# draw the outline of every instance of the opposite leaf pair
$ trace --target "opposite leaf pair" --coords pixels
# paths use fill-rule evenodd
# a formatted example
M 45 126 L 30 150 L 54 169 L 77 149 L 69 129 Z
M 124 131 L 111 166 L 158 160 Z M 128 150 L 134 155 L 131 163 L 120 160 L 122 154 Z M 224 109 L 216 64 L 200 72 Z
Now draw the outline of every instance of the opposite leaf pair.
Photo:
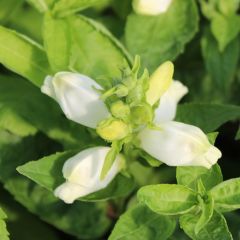
M 118 155 L 125 143 L 131 144 L 136 148 L 140 148 L 158 160 L 172 166 L 203 166 L 209 169 L 221 156 L 221 152 L 215 147 L 210 144 L 205 134 L 197 127 L 173 121 L 176 113 L 176 107 L 179 100 L 188 92 L 187 88 L 177 81 L 172 82 L 173 70 L 173 65 L 169 62 L 163 63 L 149 79 L 146 70 L 142 77 L 138 80 L 137 75 L 139 69 L 138 58 L 130 74 L 119 84 L 101 95 L 100 94 L 103 90 L 95 81 L 86 76 L 77 73 L 63 72 L 58 73 L 53 77 L 47 77 L 42 88 L 42 91 L 56 100 L 60 105 L 63 111 L 68 118 L 80 124 L 97 129 L 97 133 L 105 140 L 112 142 L 112 148 L 105 147 L 91 148 L 81 152 L 67 161 L 63 168 L 63 174 L 67 182 L 56 189 L 55 194 L 67 203 L 71 203 L 78 198 L 106 187 L 117 174 L 123 169 L 124 163 L 124 156 Z M 102 178 L 102 169 L 106 169 L 107 164 L 107 170 Z M 113 108 L 118 102 L 122 103 L 117 108 Z M 115 113 L 122 113 L 123 108 L 127 116 Z M 109 164 L 109 154 L 111 159 Z
M 158 229 L 155 225 L 153 221 L 148 222 L 148 229 L 154 229 L 162 235 L 158 239 L 168 239 L 174 231 L 175 226 L 172 222 L 175 220 L 175 216 L 179 216 L 180 225 L 188 236 L 193 240 L 220 239 L 233 240 L 228 228 L 226 221 L 222 213 L 232 211 L 240 208 L 240 189 L 239 187 L 240 179 L 238 178 L 222 182 L 222 175 L 219 165 L 215 165 L 209 170 L 199 167 L 177 167 L 177 180 L 178 184 L 162 184 L 145 186 L 138 191 L 138 199 L 141 203 L 133 209 L 129 210 L 121 217 L 111 235 L 109 239 L 115 239 L 116 233 L 119 235 L 126 235 L 132 232 L 142 232 L 143 225 L 137 226 L 138 223 L 143 224 L 143 222 L 138 221 L 132 213 L 132 211 L 142 211 L 144 205 L 154 212 L 148 212 L 147 218 L 157 219 L 157 213 L 162 222 L 166 225 L 164 229 Z M 128 225 L 131 220 L 134 224 Z

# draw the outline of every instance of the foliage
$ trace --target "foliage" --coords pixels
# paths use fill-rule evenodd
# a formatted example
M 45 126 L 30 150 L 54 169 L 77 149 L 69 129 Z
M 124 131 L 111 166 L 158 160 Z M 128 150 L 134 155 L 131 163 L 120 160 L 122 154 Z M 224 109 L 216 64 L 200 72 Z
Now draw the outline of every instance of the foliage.
M 0 0 L 0 7 L 0 240 L 7 240 L 11 238 L 19 240 L 38 239 L 54 240 L 59 239 L 107 239 L 111 240 L 124 239 L 162 240 L 189 239 L 198 240 L 217 239 L 235 239 L 239 238 L 240 208 L 240 175 L 231 170 L 239 169 L 239 148 L 240 130 L 239 126 L 240 112 L 239 102 L 240 76 L 239 60 L 240 0 L 189 0 L 181 1 L 173 0 L 168 10 L 164 13 L 152 16 L 137 14 L 132 7 L 132 0 Z M 65 181 L 63 176 L 62 169 L 65 162 L 81 150 L 95 146 L 110 146 L 109 142 L 101 140 L 95 130 L 85 127 L 66 118 L 57 103 L 40 92 L 45 77 L 64 71 L 76 72 L 87 75 L 95 80 L 101 86 L 108 103 L 114 102 L 117 94 L 135 106 L 147 104 L 144 96 L 149 77 L 158 66 L 167 60 L 174 61 L 175 71 L 174 79 L 178 79 L 188 86 L 189 94 L 178 107 L 175 120 L 199 127 L 207 134 L 211 144 L 215 142 L 223 154 L 222 159 L 210 169 L 194 166 L 168 167 L 142 150 L 134 148 L 138 143 L 135 138 L 125 138 L 124 142 L 118 141 L 112 143 L 112 151 L 108 158 L 111 163 L 120 151 L 127 156 L 125 169 L 119 173 L 107 187 L 101 190 L 80 198 L 71 205 L 67 205 L 54 196 L 54 189 Z M 132 118 L 138 128 L 139 109 L 135 108 L 135 114 Z M 140 112 L 141 117 L 139 121 L 148 117 L 144 112 Z M 109 90 L 115 90 L 114 94 L 107 96 Z M 140 78 L 137 73 L 144 73 Z M 139 56 L 133 63 L 135 55 Z M 126 115 L 129 109 L 124 108 Z M 136 85 L 131 85 L 134 79 Z

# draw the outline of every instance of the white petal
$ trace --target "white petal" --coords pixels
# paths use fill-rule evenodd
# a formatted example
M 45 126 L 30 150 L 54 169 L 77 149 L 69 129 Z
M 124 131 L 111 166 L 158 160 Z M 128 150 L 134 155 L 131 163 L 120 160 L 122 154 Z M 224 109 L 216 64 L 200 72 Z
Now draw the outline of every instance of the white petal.
M 59 72 L 53 78 L 47 76 L 41 89 L 43 93 L 44 93 L 55 99 L 59 104 L 65 114 L 69 119 L 86 126 L 92 128 L 96 128 L 97 124 L 101 121 L 109 116 L 108 110 L 104 103 L 100 98 L 99 94 L 93 87 L 97 89 L 103 89 L 96 82 L 87 76 L 75 73 L 65 72 Z
M 106 187 L 115 177 L 121 170 L 122 166 L 123 157 L 120 155 L 117 157 L 112 167 L 103 180 L 100 180 L 100 176 L 106 155 L 110 149 L 109 147 L 95 147 L 84 150 L 66 161 L 63 167 L 63 173 L 64 177 L 67 181 L 55 190 L 55 196 L 60 198 L 67 203 L 71 203 L 76 199 L 97 191 Z
M 141 147 L 148 153 L 157 159 L 165 163 L 170 166 L 201 166 L 209 168 L 216 163 L 221 156 L 221 152 L 215 147 L 210 144 L 206 135 L 202 131 L 202 130 L 194 126 L 172 121 L 173 122 L 167 122 L 160 125 L 161 130 L 145 129 L 139 134 L 140 139 L 141 143 Z
M 136 13 L 146 15 L 157 15 L 163 13 L 167 11 L 169 7 L 172 2 L 172 0 L 134 0 L 133 3 L 133 7 Z
M 169 88 L 163 95 L 160 100 L 159 106 L 156 108 L 155 113 L 155 117 L 154 121 L 155 123 L 159 123 L 168 121 L 172 121 L 175 117 L 178 103 L 184 95 L 185 96 L 188 92 L 188 88 L 180 82 L 178 81 L 173 81 Z

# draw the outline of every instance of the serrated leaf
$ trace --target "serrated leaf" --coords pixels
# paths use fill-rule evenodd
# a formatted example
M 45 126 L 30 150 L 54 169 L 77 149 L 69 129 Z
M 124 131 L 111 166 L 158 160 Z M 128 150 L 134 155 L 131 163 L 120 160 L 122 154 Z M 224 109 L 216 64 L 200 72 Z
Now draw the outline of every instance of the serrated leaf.
M 190 103 L 186 104 L 180 104 L 178 107 L 176 119 L 178 121 L 197 126 L 207 133 L 212 132 L 219 128 L 220 126 L 229 121 L 240 119 L 240 108 L 239 106 L 222 104 L 194 103 Z
M 209 239 L 214 240 L 218 240 L 222 239 L 227 240 L 233 240 L 233 239 L 230 232 L 229 232 L 227 224 L 225 219 L 222 215 L 215 211 L 211 219 L 205 227 L 197 234 L 195 234 L 194 230 L 199 217 L 198 215 L 188 214 L 184 215 L 180 217 L 180 224 L 184 231 L 191 239 L 196 240 L 204 240 Z
M 134 55 L 139 54 L 143 62 L 143 66 L 145 66 L 151 71 L 155 70 L 162 62 L 169 60 L 173 60 L 183 51 L 185 44 L 191 40 L 197 31 L 198 27 L 198 14 L 195 1 L 191 0 L 186 0 L 184 1 L 173 1 L 166 13 L 155 16 L 145 16 L 133 14 L 130 15 L 127 20 L 126 31 L 126 44 L 130 52 Z
M 111 34 L 111 33 L 100 24 L 90 19 L 80 15 L 58 20 L 46 15 L 45 21 L 44 38 L 45 46 L 49 60 L 55 71 L 60 71 L 64 70 L 77 71 L 83 74 L 90 76 L 95 79 L 98 83 L 104 87 L 111 87 L 112 79 L 120 78 L 120 68 L 125 58 L 129 62 L 131 62 L 131 58 L 124 48 Z M 56 45 L 56 37 L 59 41 Z
M 173 184 L 161 184 L 157 185 L 151 185 L 142 187 L 138 192 L 137 197 L 138 195 L 138 200 L 142 203 L 146 204 L 151 210 L 159 214 L 168 215 L 174 215 L 186 213 L 192 210 L 197 204 L 197 194 L 190 189 L 184 186 Z
M 223 182 L 211 189 L 210 193 L 214 199 L 215 203 L 215 208 L 222 212 L 227 212 L 235 210 L 240 208 L 240 178 L 234 178 L 236 179 L 231 179 Z
M 223 177 L 221 171 L 221 169 L 218 164 L 215 164 L 211 169 L 207 169 L 203 167 L 187 167 L 189 166 L 183 167 L 177 167 L 176 177 L 177 179 L 178 184 L 184 185 L 196 191 L 197 189 L 197 183 L 200 179 L 203 183 L 204 187 L 208 190 L 209 190 L 215 186 L 223 181 Z
M 69 152 L 64 152 L 51 155 L 43 158 L 36 161 L 29 162 L 24 165 L 17 168 L 18 172 L 34 181 L 41 186 L 51 191 L 52 191 L 61 184 L 65 181 L 63 177 L 62 170 L 65 161 L 80 151 L 71 151 Z M 99 191 L 91 194 L 87 196 L 80 198 L 80 200 L 89 201 L 94 201 L 105 200 L 113 198 L 120 197 L 127 195 L 135 188 L 135 184 L 132 178 L 128 178 L 122 175 L 123 174 L 118 174 L 117 176 L 106 188 Z
M 41 46 L 24 36 L 12 30 L 0 26 L 0 62 L 5 66 L 14 72 L 26 78 L 30 81 L 37 86 L 41 86 L 46 75 L 50 74 L 51 72 L 46 55 L 44 51 Z
M 122 240 L 140 239 L 163 240 L 167 240 L 172 234 L 176 226 L 176 222 L 171 218 L 166 216 L 162 216 L 153 212 L 144 205 L 137 205 L 124 213 L 120 218 L 116 224 L 108 240 L 117 240 L 121 239 Z

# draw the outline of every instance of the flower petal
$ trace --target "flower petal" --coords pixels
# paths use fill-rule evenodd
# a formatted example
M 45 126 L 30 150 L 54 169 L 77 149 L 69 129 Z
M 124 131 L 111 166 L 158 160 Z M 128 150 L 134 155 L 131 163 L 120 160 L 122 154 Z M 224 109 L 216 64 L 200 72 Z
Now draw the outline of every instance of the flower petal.
M 60 198 L 67 203 L 71 203 L 78 198 L 85 196 L 89 194 L 97 191 L 106 187 L 115 177 L 119 172 L 123 166 L 122 161 L 124 161 L 122 155 L 118 155 L 114 163 L 104 179 L 100 181 L 100 176 L 106 155 L 110 149 L 109 147 L 95 147 L 84 150 L 66 161 L 63 167 L 63 174 L 66 182 L 59 186 L 54 192 L 55 196 Z
M 172 2 L 172 0 L 134 0 L 133 3 L 133 7 L 134 11 L 138 14 L 147 15 L 157 15 L 163 13 L 167 11 L 169 7 Z
M 104 103 L 100 98 L 99 94 L 94 88 L 99 89 L 103 89 L 96 82 L 87 76 L 75 73 L 67 72 L 59 72 L 53 77 L 47 76 L 41 89 L 43 93 L 44 93 L 55 99 L 59 104 L 65 114 L 69 119 L 88 127 L 95 128 L 99 122 L 108 117 L 109 113 L 107 108 Z
M 178 102 L 180 101 L 182 97 L 188 93 L 188 88 L 180 82 L 178 81 L 173 81 L 169 88 L 163 95 L 160 99 L 160 101 L 159 105 L 155 110 L 155 117 L 154 121 L 155 123 L 159 123 L 168 121 L 172 121 L 175 118 L 177 107 Z
M 145 129 L 139 134 L 141 143 L 141 147 L 148 153 L 157 159 L 165 163 L 170 166 L 201 166 L 209 168 L 216 163 L 221 156 L 221 152 L 215 147 L 210 144 L 206 135 L 202 131 L 202 130 L 194 126 L 178 122 L 172 122 L 167 122 L 160 125 L 161 130 Z

